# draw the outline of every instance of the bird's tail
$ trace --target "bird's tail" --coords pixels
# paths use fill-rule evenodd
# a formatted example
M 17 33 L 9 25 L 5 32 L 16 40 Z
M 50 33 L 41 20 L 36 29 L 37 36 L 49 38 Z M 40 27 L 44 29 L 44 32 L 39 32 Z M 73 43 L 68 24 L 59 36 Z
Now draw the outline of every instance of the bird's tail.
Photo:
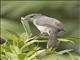
M 58 32 L 50 31 L 50 33 L 48 43 L 48 47 L 55 47 L 57 44 L 57 36 Z

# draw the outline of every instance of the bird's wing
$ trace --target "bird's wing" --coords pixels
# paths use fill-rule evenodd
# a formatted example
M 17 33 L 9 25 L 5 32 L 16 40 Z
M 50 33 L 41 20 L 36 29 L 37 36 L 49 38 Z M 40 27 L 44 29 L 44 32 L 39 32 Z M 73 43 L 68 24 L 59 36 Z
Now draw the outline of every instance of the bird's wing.
M 59 20 L 45 16 L 44 16 L 40 18 L 36 21 L 36 24 L 43 26 L 51 27 L 61 29 L 65 28 L 64 27 L 64 26 Z

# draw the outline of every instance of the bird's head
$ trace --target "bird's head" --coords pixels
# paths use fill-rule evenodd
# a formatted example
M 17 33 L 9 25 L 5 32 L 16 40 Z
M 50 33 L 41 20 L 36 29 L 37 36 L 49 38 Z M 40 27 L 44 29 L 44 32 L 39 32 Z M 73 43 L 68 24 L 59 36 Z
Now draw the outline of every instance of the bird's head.
M 43 15 L 38 13 L 32 13 L 34 14 L 30 14 L 24 17 L 21 17 L 21 20 L 24 20 L 31 21 L 31 22 L 38 18 L 39 18 Z

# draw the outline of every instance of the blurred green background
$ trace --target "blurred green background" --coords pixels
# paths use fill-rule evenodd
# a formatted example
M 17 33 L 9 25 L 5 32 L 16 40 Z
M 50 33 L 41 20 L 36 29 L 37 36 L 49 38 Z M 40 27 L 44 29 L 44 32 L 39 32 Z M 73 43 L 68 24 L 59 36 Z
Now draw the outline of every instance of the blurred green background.
M 61 23 L 62 21 L 65 27 L 64 30 L 65 28 L 65 32 L 64 32 L 60 34 L 67 35 L 71 35 L 80 36 L 80 2 L 78 1 L 1 1 L 1 16 L 0 14 L 1 18 L 0 16 L 1 20 L 0 18 L 1 22 L 0 20 L 1 24 L 1 28 L 0 26 L 1 34 L 0 32 L 1 37 L 5 39 L 10 38 L 9 33 L 8 31 L 12 31 L 17 33 L 19 35 L 25 32 L 25 31 L 22 25 L 21 21 L 21 17 L 23 17 L 29 14 L 34 13 L 40 13 L 48 16 L 51 17 L 55 18 L 61 21 Z M 67 47 L 71 49 L 72 47 L 76 53 L 80 55 L 80 40 L 76 40 L 78 39 L 74 40 L 75 42 L 75 44 L 72 44 L 68 42 L 67 43 L 63 43 L 59 49 L 67 49 Z M 31 30 L 34 30 L 34 27 L 32 27 L 33 29 Z M 49 57 L 53 59 L 53 55 L 52 57 Z M 35 29 L 34 34 L 36 31 Z M 49 59 L 47 58 L 48 59 L 43 59 L 45 60 Z M 56 56 L 55 58 L 57 58 Z M 67 60 L 69 60 L 68 58 Z
M 34 13 L 39 13 L 52 17 L 62 21 L 65 26 L 65 28 L 66 32 L 63 34 L 70 35 L 80 35 L 80 16 L 79 18 L 80 14 L 80 2 L 78 1 L 1 1 L 1 29 L 0 27 L 1 31 L 1 36 L 4 38 L 8 37 L 8 34 L 6 30 L 10 30 L 19 33 L 17 34 L 22 34 L 20 33 L 24 32 L 24 30 L 21 23 L 21 17 L 22 17 L 29 14 Z

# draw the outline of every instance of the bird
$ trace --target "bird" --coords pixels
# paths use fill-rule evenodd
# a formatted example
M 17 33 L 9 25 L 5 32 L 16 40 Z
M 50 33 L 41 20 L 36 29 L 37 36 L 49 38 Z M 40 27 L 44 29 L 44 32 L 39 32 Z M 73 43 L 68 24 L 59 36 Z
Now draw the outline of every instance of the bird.
M 31 14 L 24 16 L 26 17 L 21 17 L 21 20 L 26 20 L 32 22 L 38 29 L 41 33 L 41 34 L 46 33 L 49 35 L 49 39 L 47 43 L 48 47 L 52 47 L 52 48 L 56 47 L 58 42 L 57 37 L 57 36 L 60 31 L 64 31 L 64 24 L 60 21 L 57 19 L 50 17 L 47 16 L 39 13 L 33 13 Z

